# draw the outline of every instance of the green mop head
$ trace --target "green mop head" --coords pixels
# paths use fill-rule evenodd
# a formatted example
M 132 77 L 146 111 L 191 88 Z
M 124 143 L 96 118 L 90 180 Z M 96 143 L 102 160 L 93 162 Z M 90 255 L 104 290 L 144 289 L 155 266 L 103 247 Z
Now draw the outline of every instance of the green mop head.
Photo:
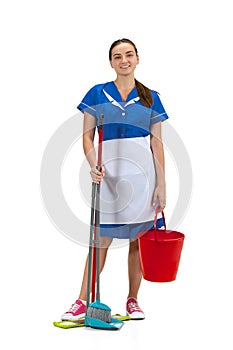
M 54 321 L 53 324 L 54 326 L 65 329 L 81 327 L 85 327 L 84 318 L 82 318 L 76 321 Z M 111 321 L 112 323 L 113 319 L 121 321 L 129 321 L 130 319 L 130 317 L 128 316 L 124 316 L 120 314 L 113 314 L 112 317 Z M 95 321 L 96 323 L 96 320 Z M 111 324 L 110 325 L 111 327 Z
M 80 327 L 81 327 L 85 326 L 84 322 L 84 318 L 82 319 L 81 319 L 77 321 L 54 321 L 53 324 L 54 326 L 65 329 Z
M 98 300 L 96 301 L 88 305 L 86 316 L 94 319 L 109 323 L 111 322 L 111 309 L 106 305 L 105 305 Z

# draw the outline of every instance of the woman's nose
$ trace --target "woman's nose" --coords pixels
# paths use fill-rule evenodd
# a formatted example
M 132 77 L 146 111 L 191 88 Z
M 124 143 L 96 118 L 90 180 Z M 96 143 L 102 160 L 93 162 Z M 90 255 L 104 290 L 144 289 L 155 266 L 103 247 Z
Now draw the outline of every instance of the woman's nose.
M 122 63 L 127 62 L 127 58 L 124 54 L 122 57 L 122 62 L 124 62 Z

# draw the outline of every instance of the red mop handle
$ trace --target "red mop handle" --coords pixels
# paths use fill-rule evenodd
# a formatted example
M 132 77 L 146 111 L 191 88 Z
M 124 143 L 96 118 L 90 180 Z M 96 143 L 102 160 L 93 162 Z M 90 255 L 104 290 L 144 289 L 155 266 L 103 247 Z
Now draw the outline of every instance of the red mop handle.
M 103 123 L 104 115 L 102 114 L 100 115 L 99 132 L 99 137 L 98 152 L 98 156 L 97 165 L 100 169 L 101 172 L 102 162 L 102 149 L 103 133 Z
M 97 168 L 100 172 L 102 168 L 102 151 L 103 131 L 103 125 L 104 115 L 102 114 L 100 115 L 99 132 L 98 151 Z M 93 250 L 93 257 L 92 262 L 93 260 L 92 269 L 92 286 L 91 290 L 92 298 L 92 302 L 96 301 L 95 300 L 95 295 L 96 275 L 96 248 L 94 245 Z M 94 222 L 95 227 L 94 230 L 94 240 L 96 240 L 96 219 Z

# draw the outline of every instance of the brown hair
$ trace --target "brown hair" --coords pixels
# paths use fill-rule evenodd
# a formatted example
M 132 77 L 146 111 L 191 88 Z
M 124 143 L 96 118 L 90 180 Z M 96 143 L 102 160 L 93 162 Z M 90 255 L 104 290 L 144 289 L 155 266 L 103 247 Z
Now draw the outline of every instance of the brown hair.
M 135 79 L 135 85 L 142 104 L 147 107 L 151 107 L 151 106 L 153 103 L 153 98 L 150 89 Z M 131 44 L 134 48 L 136 54 L 138 57 L 138 51 L 135 44 L 130 40 L 125 38 L 121 39 L 119 39 L 113 42 L 109 50 L 109 59 L 111 62 L 112 58 L 112 51 L 114 47 L 122 43 L 127 43 Z

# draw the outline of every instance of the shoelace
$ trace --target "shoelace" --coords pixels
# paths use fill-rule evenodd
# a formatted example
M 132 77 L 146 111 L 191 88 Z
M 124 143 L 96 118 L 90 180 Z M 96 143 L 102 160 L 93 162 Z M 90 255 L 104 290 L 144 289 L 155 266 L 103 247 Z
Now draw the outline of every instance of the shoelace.
M 70 312 L 74 312 L 74 313 L 82 306 L 79 304 L 76 303 L 72 304 L 72 305 L 69 311 Z
M 131 309 L 133 309 L 137 311 L 141 311 L 141 310 L 138 304 L 134 302 L 132 302 L 128 304 L 128 308 Z

